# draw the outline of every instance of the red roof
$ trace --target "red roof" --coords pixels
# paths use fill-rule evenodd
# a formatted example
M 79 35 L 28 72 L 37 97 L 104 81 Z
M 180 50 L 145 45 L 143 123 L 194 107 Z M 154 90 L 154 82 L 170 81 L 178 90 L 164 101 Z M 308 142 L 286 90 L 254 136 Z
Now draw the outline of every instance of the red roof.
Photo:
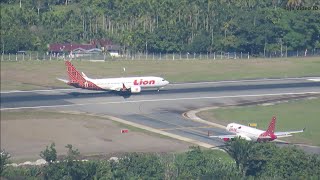
M 67 43 L 61 44 L 63 43 L 53 43 L 55 44 L 50 44 L 49 47 L 49 51 L 54 52 L 60 52 L 65 51 L 69 52 L 75 50 L 73 49 L 81 48 L 86 50 L 90 50 L 91 49 L 96 48 L 96 45 L 92 44 L 79 44 Z

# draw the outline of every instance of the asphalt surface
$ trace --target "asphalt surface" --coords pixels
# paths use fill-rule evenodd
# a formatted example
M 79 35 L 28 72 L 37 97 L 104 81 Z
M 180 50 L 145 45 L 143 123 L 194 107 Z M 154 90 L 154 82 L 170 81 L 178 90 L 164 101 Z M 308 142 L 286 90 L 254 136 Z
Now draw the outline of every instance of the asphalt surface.
M 3 92 L 1 94 L 1 110 L 20 109 L 48 108 L 53 110 L 72 111 L 78 111 L 92 113 L 99 115 L 109 115 L 121 118 L 129 121 L 148 126 L 217 146 L 224 145 L 220 139 L 207 138 L 207 132 L 217 135 L 228 134 L 224 129 L 209 126 L 205 124 L 193 121 L 182 116 L 184 112 L 195 109 L 204 107 L 215 106 L 219 107 L 237 104 L 253 104 L 259 102 L 267 102 L 277 100 L 289 99 L 304 96 L 312 96 L 320 92 L 320 82 L 308 80 L 310 78 L 288 78 L 286 79 L 268 79 L 233 81 L 211 82 L 204 82 L 177 84 L 172 84 L 167 86 L 159 92 L 152 90 L 146 90 L 138 94 L 134 94 L 130 96 L 109 92 L 97 92 L 75 89 L 61 89 L 51 90 Z M 309 152 L 320 153 L 320 149 L 315 147 L 302 147 Z

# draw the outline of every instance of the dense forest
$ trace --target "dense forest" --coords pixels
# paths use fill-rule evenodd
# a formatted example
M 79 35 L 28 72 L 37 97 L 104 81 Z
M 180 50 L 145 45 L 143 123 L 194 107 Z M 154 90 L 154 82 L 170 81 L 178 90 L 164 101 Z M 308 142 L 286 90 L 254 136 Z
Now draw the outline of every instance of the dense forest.
M 84 161 L 78 161 L 81 156 L 79 151 L 70 145 L 67 145 L 68 153 L 57 162 L 57 152 L 53 143 L 39 154 L 43 158 L 49 163 L 41 166 L 23 166 L 21 167 L 5 166 L 9 161 L 9 156 L 6 152 L 1 153 L 1 176 L 10 179 L 92 179 L 164 179 L 168 180 L 173 179 L 179 179 L 183 180 L 188 179 L 320 179 L 320 156 L 308 154 L 294 147 L 286 147 L 280 148 L 271 143 L 259 143 L 251 142 L 241 139 L 237 139 L 234 141 L 228 142 L 223 149 L 230 155 L 221 156 L 222 152 L 218 155 L 212 150 L 202 150 L 198 147 L 193 147 L 186 153 L 157 154 L 145 153 L 129 153 L 121 157 L 110 160 L 104 159 Z
M 251 0 L 138 0 L 131 1 L 119 0 L 34 0 L 27 1 L 14 0 L 1 0 L 1 52 L 8 53 L 14 53 L 20 50 L 41 51 L 46 52 L 49 43 L 60 43 L 67 42 L 88 43 L 94 39 L 107 38 L 121 45 L 124 50 L 133 51 L 164 52 L 194 52 L 227 51 L 241 51 L 256 54 L 266 51 L 278 50 L 285 47 L 289 50 L 299 50 L 320 48 L 320 0 L 275 0 L 271 1 Z

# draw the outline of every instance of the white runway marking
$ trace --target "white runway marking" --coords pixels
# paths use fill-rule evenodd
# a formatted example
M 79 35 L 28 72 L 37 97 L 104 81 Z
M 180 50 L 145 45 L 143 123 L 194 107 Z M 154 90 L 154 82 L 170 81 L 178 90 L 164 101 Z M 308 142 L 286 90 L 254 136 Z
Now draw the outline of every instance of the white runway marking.
M 75 89 L 48 89 L 46 90 L 31 90 L 27 91 L 26 89 L 26 91 L 20 90 L 4 91 L 1 91 L 1 94 L 12 93 L 17 93 L 32 92 L 43 92 L 58 91 L 64 91 L 77 90 Z
M 303 77 L 301 78 L 277 78 L 279 79 L 273 78 L 275 79 L 271 78 L 258 79 L 238 80 L 234 80 L 218 81 L 214 81 L 202 82 L 198 82 L 182 83 L 176 83 L 170 84 L 167 86 L 174 85 L 181 85 L 198 84 L 214 84 L 225 83 L 229 83 L 246 82 L 254 82 L 269 81 L 273 81 L 290 80 L 310 80 L 310 78 L 315 79 L 319 77 Z M 319 79 L 320 81 L 320 76 Z
M 320 82 L 320 78 L 313 78 L 311 79 L 307 79 L 310 81 Z
M 239 95 L 219 96 L 199 97 L 182 98 L 156 99 L 135 100 L 127 101 L 113 101 L 109 102 L 93 103 L 73 104 L 62 105 L 42 106 L 26 107 L 6 108 L 1 108 L 1 111 L 6 110 L 10 110 L 29 109 L 33 109 L 48 108 L 63 107 L 82 106 L 88 105 L 107 104 L 120 104 L 131 103 L 148 102 L 152 102 L 171 101 L 190 100 L 210 99 L 228 98 L 247 97 L 252 97 L 271 96 L 288 95 L 292 95 L 311 94 L 320 94 L 320 92 L 302 92 L 300 93 L 283 93 L 267 94 L 247 95 Z

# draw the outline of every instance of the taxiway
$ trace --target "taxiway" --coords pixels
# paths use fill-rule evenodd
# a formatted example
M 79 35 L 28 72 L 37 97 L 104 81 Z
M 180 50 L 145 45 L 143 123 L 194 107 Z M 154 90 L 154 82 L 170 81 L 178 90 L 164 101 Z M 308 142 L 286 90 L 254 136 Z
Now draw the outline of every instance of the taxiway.
M 209 131 L 213 134 L 219 135 L 228 133 L 224 129 L 213 127 L 203 123 L 197 122 L 182 116 L 184 112 L 198 108 L 214 106 L 219 107 L 233 105 L 243 105 L 282 100 L 320 95 L 320 82 L 307 78 L 285 78 L 283 79 L 267 79 L 232 81 L 210 82 L 202 82 L 173 84 L 169 85 L 159 92 L 152 90 L 145 90 L 140 94 L 136 94 L 126 97 L 110 92 L 96 92 L 84 90 L 72 89 L 68 89 L 24 91 L 1 92 L 1 110 L 49 108 L 53 110 L 64 111 L 76 111 L 85 112 L 98 115 L 108 115 L 120 118 L 125 120 L 182 136 L 216 146 L 223 145 L 222 141 L 218 139 L 207 138 L 207 132 Z M 320 148 L 306 148 L 306 150 L 312 152 L 320 153 Z

